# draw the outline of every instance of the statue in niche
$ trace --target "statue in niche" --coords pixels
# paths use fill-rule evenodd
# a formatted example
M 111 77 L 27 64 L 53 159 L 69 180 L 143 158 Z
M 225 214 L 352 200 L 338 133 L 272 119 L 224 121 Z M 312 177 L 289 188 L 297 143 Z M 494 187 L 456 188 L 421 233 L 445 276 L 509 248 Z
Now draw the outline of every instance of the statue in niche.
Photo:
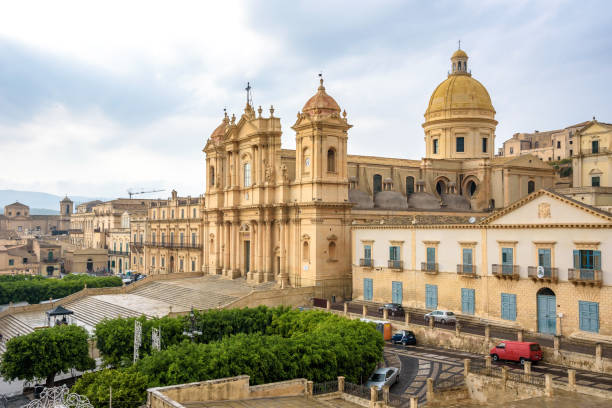
M 288 170 L 286 165 L 284 164 L 282 164 L 280 168 L 281 169 L 282 179 L 285 183 L 286 182 L 289 180 L 288 174 Z

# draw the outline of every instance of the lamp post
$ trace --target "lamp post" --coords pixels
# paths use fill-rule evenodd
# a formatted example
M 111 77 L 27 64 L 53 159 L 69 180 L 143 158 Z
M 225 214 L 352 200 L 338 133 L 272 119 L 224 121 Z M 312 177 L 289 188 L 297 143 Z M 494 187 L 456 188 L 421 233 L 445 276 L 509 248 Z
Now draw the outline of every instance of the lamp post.
M 193 307 L 192 305 L 189 316 L 190 324 L 189 330 L 183 331 L 183 335 L 188 337 L 193 341 L 195 337 L 196 336 L 200 336 L 202 335 L 202 331 L 196 329 L 196 318 Z

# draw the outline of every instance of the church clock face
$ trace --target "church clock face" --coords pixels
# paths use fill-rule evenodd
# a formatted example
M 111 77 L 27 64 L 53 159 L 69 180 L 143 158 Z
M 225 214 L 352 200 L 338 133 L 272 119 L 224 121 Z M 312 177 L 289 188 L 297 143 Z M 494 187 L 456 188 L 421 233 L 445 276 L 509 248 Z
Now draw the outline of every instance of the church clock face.
M 305 166 L 308 167 L 310 166 L 310 158 L 306 158 L 305 161 Z

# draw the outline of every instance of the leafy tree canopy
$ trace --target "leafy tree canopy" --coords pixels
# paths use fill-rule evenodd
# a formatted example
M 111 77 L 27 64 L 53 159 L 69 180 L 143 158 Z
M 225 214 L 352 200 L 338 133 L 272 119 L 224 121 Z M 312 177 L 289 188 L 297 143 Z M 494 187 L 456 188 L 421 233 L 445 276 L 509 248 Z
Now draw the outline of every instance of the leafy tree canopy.
M 56 375 L 74 368 L 81 371 L 95 368 L 95 362 L 89 355 L 88 333 L 84 328 L 73 325 L 62 325 L 49 328 L 38 330 L 28 334 L 11 338 L 6 345 L 6 350 L 0 362 L 0 374 L 7 380 L 21 379 L 30 381 L 39 378 L 45 378 L 47 386 L 52 386 Z

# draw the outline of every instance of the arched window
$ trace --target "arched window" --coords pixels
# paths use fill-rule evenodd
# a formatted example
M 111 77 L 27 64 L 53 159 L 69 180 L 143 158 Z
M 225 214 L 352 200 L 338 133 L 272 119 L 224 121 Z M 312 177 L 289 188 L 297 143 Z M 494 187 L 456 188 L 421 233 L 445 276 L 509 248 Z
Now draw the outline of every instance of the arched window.
M 535 190 L 535 182 L 531 180 L 528 183 L 528 194 L 530 194 L 534 192 Z
M 336 172 L 336 163 L 335 150 L 332 148 L 330 148 L 327 153 L 327 168 L 328 172 Z
M 214 186 L 215 184 L 215 171 L 214 167 L 211 166 L 210 169 L 210 186 Z
M 251 169 L 250 162 L 249 164 L 248 162 L 244 164 L 244 187 L 249 187 L 251 184 Z
M 469 181 L 466 187 L 467 193 L 469 197 L 471 197 L 475 194 L 477 187 L 476 183 L 473 181 Z
M 304 262 L 309 262 L 309 245 L 308 241 L 304 241 L 303 244 L 303 254 L 302 258 Z
M 406 194 L 409 194 L 414 193 L 414 177 L 410 176 L 409 176 L 407 177 L 406 178 Z
M 458 61 L 458 70 L 461 71 L 461 61 Z
M 373 177 L 373 193 L 375 194 L 382 191 L 382 176 L 378 174 L 375 174 Z
M 446 184 L 444 181 L 445 180 L 439 180 L 436 184 L 436 190 L 438 194 L 438 195 L 445 194 L 447 193 L 447 189 Z
M 333 260 L 334 259 L 336 259 L 336 245 L 333 241 L 329 243 L 328 252 L 329 258 Z

